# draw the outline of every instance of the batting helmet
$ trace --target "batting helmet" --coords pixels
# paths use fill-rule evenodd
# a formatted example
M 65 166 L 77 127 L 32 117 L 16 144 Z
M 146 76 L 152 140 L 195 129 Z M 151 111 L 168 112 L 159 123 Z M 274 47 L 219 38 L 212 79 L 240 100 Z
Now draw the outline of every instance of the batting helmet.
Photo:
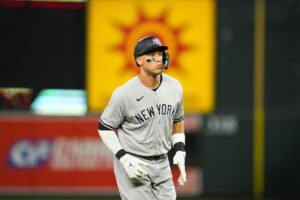
M 148 36 L 139 40 L 136 45 L 134 49 L 134 55 L 135 59 L 137 57 L 153 51 L 160 50 L 164 51 L 168 49 L 168 47 L 163 45 L 162 44 L 160 40 L 156 37 L 152 36 Z

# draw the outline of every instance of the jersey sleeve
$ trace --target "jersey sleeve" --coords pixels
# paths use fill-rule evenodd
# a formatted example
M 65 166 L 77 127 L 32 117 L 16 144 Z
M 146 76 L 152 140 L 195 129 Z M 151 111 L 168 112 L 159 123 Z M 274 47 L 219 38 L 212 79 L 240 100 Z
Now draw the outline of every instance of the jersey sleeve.
M 124 112 L 125 114 L 124 98 L 123 100 L 122 96 L 119 91 L 115 91 L 112 95 L 110 99 L 108 104 L 102 114 L 100 118 L 99 123 L 98 129 L 101 130 L 114 130 L 118 128 L 122 123 L 125 117 Z
M 181 84 L 179 84 L 179 86 L 178 99 L 179 99 L 176 111 L 174 117 L 173 122 L 175 123 L 183 120 L 184 118 L 184 114 L 183 99 L 183 90 Z

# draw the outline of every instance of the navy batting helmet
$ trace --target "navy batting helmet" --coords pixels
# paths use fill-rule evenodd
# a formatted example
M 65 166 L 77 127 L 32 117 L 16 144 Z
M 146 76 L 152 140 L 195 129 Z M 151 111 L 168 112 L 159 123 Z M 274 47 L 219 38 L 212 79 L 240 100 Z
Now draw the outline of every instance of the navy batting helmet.
M 137 57 L 145 54 L 151 52 L 158 50 L 164 51 L 168 49 L 168 47 L 163 45 L 162 44 L 160 40 L 156 37 L 152 36 L 148 36 L 139 40 L 136 45 L 134 51 L 134 55 L 135 59 Z

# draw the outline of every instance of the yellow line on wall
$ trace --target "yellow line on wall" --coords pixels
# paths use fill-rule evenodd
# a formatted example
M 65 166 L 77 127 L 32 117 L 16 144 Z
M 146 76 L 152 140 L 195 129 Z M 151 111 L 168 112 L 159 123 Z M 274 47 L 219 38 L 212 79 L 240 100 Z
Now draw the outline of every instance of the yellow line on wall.
M 253 150 L 253 193 L 255 199 L 263 199 L 265 186 L 264 173 L 265 166 L 264 165 L 264 155 L 265 151 L 264 140 L 265 135 L 264 130 L 265 129 L 264 124 L 265 119 L 264 108 L 264 76 L 265 38 L 265 0 L 255 0 L 254 10 L 255 14 L 254 16 L 255 20 L 254 29 L 254 117 Z

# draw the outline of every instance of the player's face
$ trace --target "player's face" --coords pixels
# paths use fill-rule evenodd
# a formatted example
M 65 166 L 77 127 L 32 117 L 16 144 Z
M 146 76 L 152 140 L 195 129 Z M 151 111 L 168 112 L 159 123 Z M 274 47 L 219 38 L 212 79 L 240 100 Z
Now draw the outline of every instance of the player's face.
M 163 56 L 163 52 L 161 51 L 157 51 L 155 52 L 154 52 L 141 56 L 141 66 L 144 70 L 144 71 L 153 75 L 157 75 L 162 73 L 163 69 L 163 59 L 162 61 Z

